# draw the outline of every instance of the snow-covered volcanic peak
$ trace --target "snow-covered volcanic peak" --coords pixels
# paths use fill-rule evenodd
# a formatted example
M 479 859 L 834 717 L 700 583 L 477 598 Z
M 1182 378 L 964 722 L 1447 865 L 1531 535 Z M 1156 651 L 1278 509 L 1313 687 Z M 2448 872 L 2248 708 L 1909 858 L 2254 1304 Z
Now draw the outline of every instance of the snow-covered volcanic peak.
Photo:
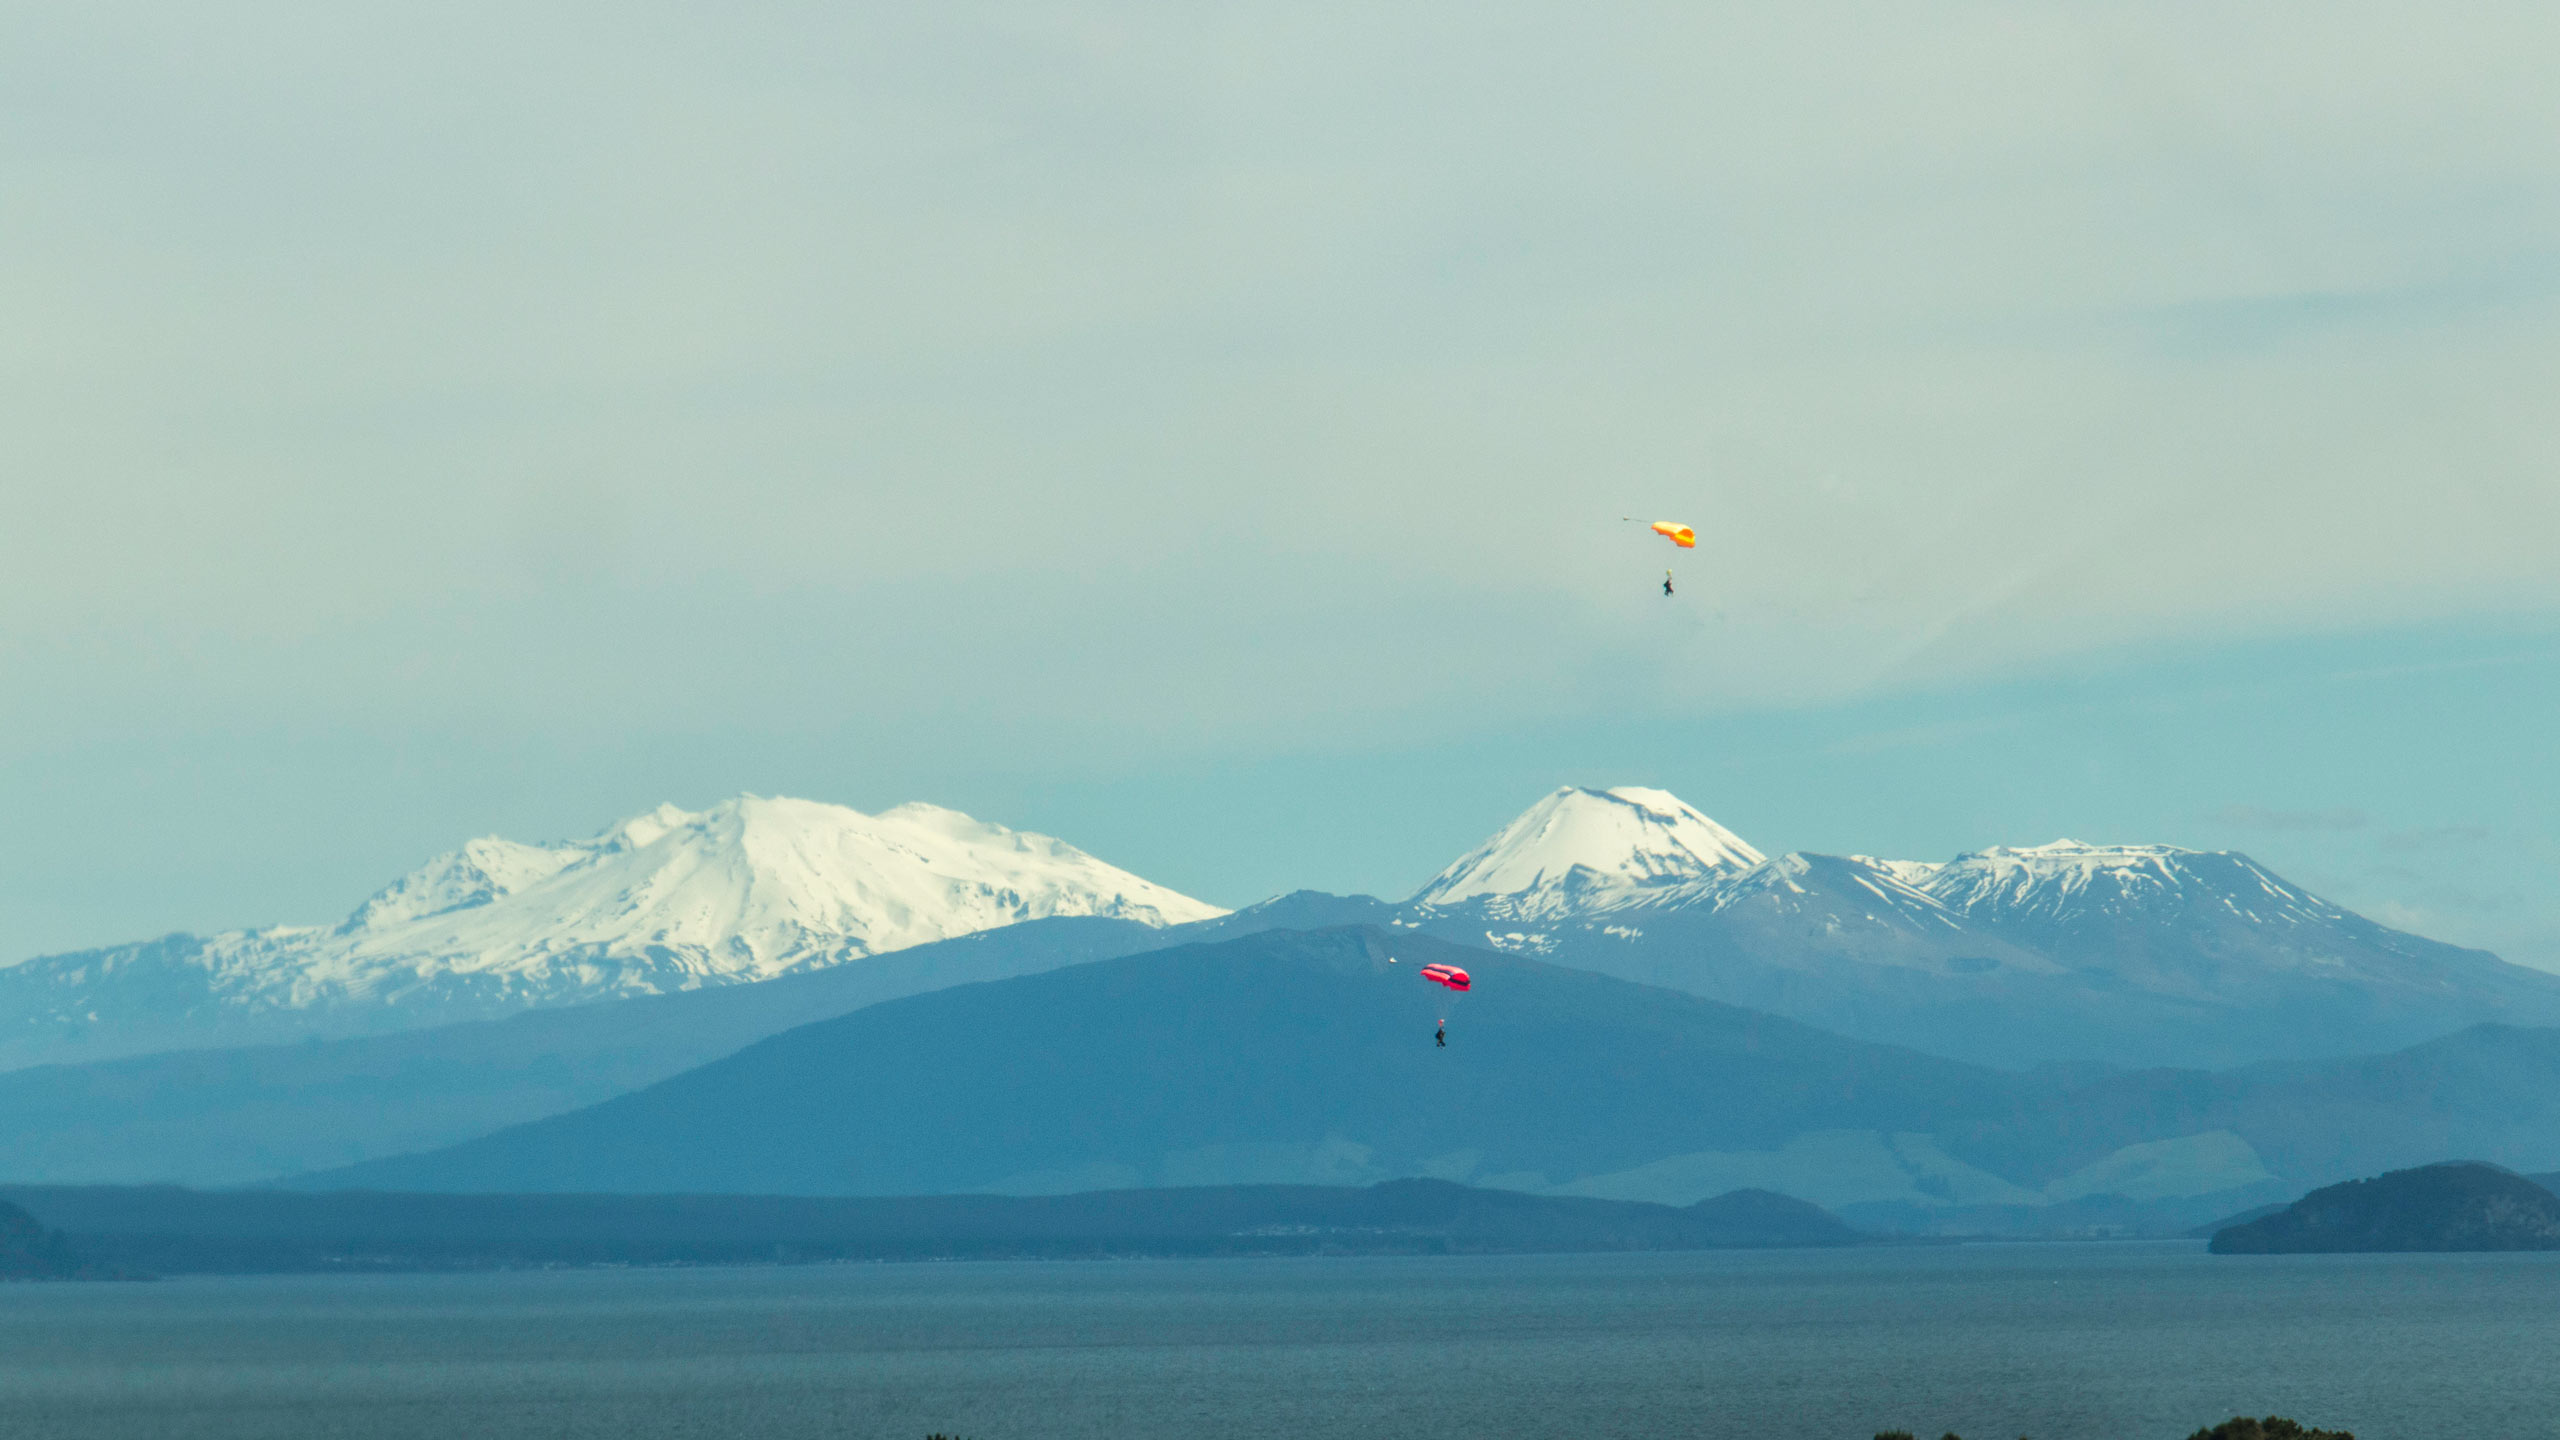
M 2126 916 L 2210 908 L 2253 922 L 2336 922 L 2350 914 L 2285 882 L 2237 852 L 2206 852 L 2165 845 L 2096 846 L 2066 839 L 2031 847 L 1996 847 L 1960 855 L 1919 881 L 1920 886 L 1948 908 L 1974 917 L 2066 919 L 2095 915 Z
M 1467 905 L 1504 918 L 1529 919 L 1646 904 L 1692 882 L 1740 872 L 1762 862 L 1761 854 L 1721 825 L 1666 791 L 1633 786 L 1599 790 L 1567 786 L 1542 799 L 1482 845 L 1448 867 L 1412 897 L 1410 904 L 1438 909 Z
M 460 990 L 500 1003 L 546 1003 L 755 980 L 1043 917 L 1101 915 L 1161 926 L 1213 917 L 1224 912 L 1108 865 L 1056 839 L 985 823 L 944 807 L 910 803 L 877 815 L 812 801 L 744 796 L 695 813 L 668 806 L 615 824 L 588 841 L 532 846 L 490 837 L 470 842 L 383 889 L 336 927 L 284 927 L 216 936 L 204 949 L 218 990 L 237 1002 L 292 1007 Z
M 1061 841 L 978 821 L 956 811 L 917 802 L 873 816 L 838 805 L 744 796 L 696 814 L 666 807 L 611 827 L 589 843 L 552 850 L 556 866 L 515 846 L 500 854 L 507 877 L 495 896 L 419 917 L 423 925 L 369 934 L 363 948 L 409 950 L 421 939 L 444 935 L 475 952 L 587 943 L 689 945 L 727 950 L 759 978 L 818 942 L 855 954 L 877 953 L 1029 919 L 1060 915 L 1112 915 L 1164 926 L 1224 913 L 1105 864 Z M 420 873 L 432 875 L 459 857 L 446 857 Z M 465 851 L 480 874 L 494 868 Z

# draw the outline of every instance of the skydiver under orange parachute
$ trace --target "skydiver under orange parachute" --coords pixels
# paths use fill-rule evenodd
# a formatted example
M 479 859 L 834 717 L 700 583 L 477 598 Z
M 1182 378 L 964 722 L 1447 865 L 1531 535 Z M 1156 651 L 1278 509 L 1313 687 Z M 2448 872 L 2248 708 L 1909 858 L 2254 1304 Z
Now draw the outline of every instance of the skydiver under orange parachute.
M 1697 535 L 1691 526 L 1674 521 L 1663 520 L 1651 522 L 1649 527 L 1652 532 L 1661 535 L 1683 550 L 1695 549 Z M 1674 596 L 1672 572 L 1667 568 L 1662 588 L 1665 597 Z M 1633 522 L 1635 517 L 1622 517 L 1626 521 Z

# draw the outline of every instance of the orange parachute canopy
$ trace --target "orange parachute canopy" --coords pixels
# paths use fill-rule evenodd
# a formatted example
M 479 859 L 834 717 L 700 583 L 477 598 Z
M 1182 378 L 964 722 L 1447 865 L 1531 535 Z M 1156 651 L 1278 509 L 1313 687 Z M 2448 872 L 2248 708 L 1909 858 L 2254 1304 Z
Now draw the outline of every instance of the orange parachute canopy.
M 1656 521 L 1649 526 L 1653 532 L 1664 536 L 1683 549 L 1694 548 L 1696 543 L 1695 531 L 1690 526 L 1671 521 Z

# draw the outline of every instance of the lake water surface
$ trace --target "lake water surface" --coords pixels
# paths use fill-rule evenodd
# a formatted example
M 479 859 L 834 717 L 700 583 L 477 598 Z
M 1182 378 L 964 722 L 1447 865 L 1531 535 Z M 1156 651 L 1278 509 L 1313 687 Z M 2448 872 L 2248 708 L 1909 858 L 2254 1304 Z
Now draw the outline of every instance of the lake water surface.
M 2235 1412 L 2284 1413 L 2377 1440 L 2560 1435 L 2560 1256 L 2209 1257 L 2192 1243 L 2091 1243 L 1862 1250 L 1530 1257 L 929 1264 L 414 1276 L 191 1279 L 144 1285 L 0 1286 L 0 1437 L 217 1437 L 459 1440 L 870 1437 L 1282 1437 L 1770 1437 L 1863 1440 L 1886 1427 L 1988 1440 L 2173 1440 Z

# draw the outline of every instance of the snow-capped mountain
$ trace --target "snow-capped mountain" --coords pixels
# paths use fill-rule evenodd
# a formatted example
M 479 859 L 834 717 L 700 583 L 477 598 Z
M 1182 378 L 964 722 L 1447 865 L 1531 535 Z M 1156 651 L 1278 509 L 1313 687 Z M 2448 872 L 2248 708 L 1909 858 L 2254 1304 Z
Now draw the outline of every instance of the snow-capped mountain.
M 2302 890 L 2239 854 L 2072 843 L 1980 850 L 1939 864 L 1758 850 L 1672 794 L 1628 787 L 1557 790 L 1401 903 L 1299 894 L 1229 916 L 1053 841 L 917 804 L 875 816 L 806 801 L 744 797 L 695 814 L 665 806 L 573 843 L 475 840 L 385 887 L 337 924 L 186 935 L 0 967 L 0 1067 L 180 1048 L 399 1030 L 613 998 L 752 982 L 1044 917 L 1113 916 L 1174 942 L 1368 922 L 1659 984 L 1850 1034 L 1998 1064 L 2091 1059 L 2123 1064 L 2217 1064 L 2388 1051 L 2483 1021 L 2560 1026 L 2560 978 L 2387 928 Z
M 1050 837 L 1007 830 L 941 807 L 912 803 L 875 815 L 804 800 L 744 797 L 696 814 L 667 806 L 611 827 L 591 841 L 552 848 L 482 841 L 393 884 L 313 947 L 299 983 L 318 993 L 379 994 L 427 974 L 471 974 L 534 987 L 560 983 L 642 993 L 760 979 L 1031 919 L 1065 915 L 1106 915 L 1161 926 L 1208 918 L 1222 911 L 1123 872 Z
M 336 926 L 282 926 L 40 958 L 0 970 L 0 1062 L 52 1051 L 76 1035 L 83 1058 L 290 1027 L 299 1032 L 396 1029 L 546 1006 L 760 980 L 1042 917 L 1109 916 L 1164 928 L 1225 913 L 1107 864 L 1063 842 L 918 803 L 870 816 L 840 805 L 747 795 L 695 813 L 669 806 L 614 824 L 589 840 L 535 846 L 491 837 L 472 841 L 382 889 Z
M 1681 887 L 1743 871 L 1763 861 L 1761 854 L 1721 825 L 1666 791 L 1633 786 L 1600 790 L 1566 786 L 1545 797 L 1481 845 L 1446 868 L 1411 897 L 1409 905 L 1437 912 L 1467 911 L 1488 919 L 1529 922 L 1546 917 L 1584 916 L 1658 903 Z
M 2161 845 L 2101 846 L 2065 840 L 2034 847 L 1998 847 L 1958 856 L 1923 882 L 1928 893 L 1975 925 L 2087 972 L 2100 973 L 2161 993 L 2208 999 L 2244 996 L 2287 979 L 2358 987 L 2387 1005 L 2417 1005 L 2454 996 L 2495 994 L 2536 1001 L 2550 986 L 2551 976 L 2378 924 L 2295 886 L 2237 852 L 2202 852 Z
M 1694 895 L 1674 900 L 1720 910 L 1746 905 L 1761 896 L 1773 897 L 1777 903 L 1799 911 L 1817 896 L 1848 897 L 1869 919 L 1889 916 L 1924 930 L 1959 930 L 1963 923 L 1934 897 L 1911 881 L 1912 867 L 1903 862 L 1879 861 L 1867 856 L 1838 856 L 1790 852 L 1734 875 L 1719 877 L 1696 888 Z
M 2212 1064 L 2393 1049 L 2483 1021 L 2560 1025 L 2560 978 L 2387 928 L 2285 882 L 2241 854 L 2073 843 L 1977 851 L 1941 864 L 1800 853 L 1767 858 L 1677 798 L 1657 790 L 1560 790 L 1445 871 L 1398 912 L 1396 923 L 1468 943 L 1598 970 L 1780 1014 L 1840 1032 L 2001 1064 L 2093 1058 L 2128 1064 Z
M 1670 898 L 1666 911 L 1694 913 L 1696 921 L 1716 923 L 1734 935 L 1746 929 L 1758 937 L 1758 948 L 1773 955 L 1854 954 L 1866 963 L 1975 974 L 2001 965 L 2033 971 L 2057 968 L 2039 957 L 1996 942 L 1911 879 L 1918 866 L 1869 858 L 1789 851 L 1739 874 L 1701 883 L 1688 894 Z
M 1946 949 L 1981 948 L 1973 928 L 1921 887 L 1937 867 L 1873 859 L 1793 853 L 1770 859 L 1719 823 L 1665 790 L 1634 787 L 1599 790 L 1567 787 L 1540 800 L 1481 846 L 1454 862 L 1405 903 L 1407 923 L 1502 950 L 1553 955 L 1578 931 L 1633 944 L 1652 934 L 1693 936 L 1714 917 L 1821 946 L 1891 951 L 1905 964 Z
M 2205 914 L 2289 926 L 2333 924 L 2352 913 L 2307 894 L 2235 852 L 2202 852 L 2164 845 L 2101 846 L 2065 839 L 2033 847 L 1996 847 L 1964 854 L 1943 865 L 1911 867 L 1914 883 L 1956 911 L 2008 923 L 2042 923 L 2067 928 L 2111 922 L 2153 923 Z

